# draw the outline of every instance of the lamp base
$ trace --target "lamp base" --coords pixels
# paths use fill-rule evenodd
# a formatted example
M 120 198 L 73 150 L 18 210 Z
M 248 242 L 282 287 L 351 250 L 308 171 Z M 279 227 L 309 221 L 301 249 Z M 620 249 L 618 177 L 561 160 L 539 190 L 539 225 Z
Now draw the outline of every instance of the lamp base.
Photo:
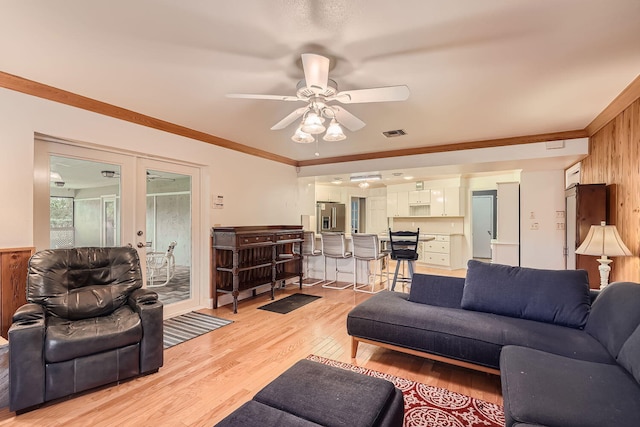
M 611 269 L 609 265 L 613 260 L 609 259 L 606 255 L 602 255 L 601 258 L 596 259 L 600 264 L 598 268 L 600 275 L 600 289 L 602 290 L 608 286 L 609 276 Z

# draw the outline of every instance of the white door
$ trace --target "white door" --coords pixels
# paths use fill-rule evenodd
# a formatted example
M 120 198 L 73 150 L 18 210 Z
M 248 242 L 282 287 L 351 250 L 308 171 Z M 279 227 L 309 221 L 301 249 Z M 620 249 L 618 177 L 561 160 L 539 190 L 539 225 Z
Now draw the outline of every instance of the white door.
M 494 214 L 493 209 L 493 197 L 488 195 L 483 195 L 475 196 L 472 196 L 472 230 L 473 252 L 473 257 L 491 259 L 491 240 L 494 234 L 493 219 Z
M 146 287 L 151 287 L 165 304 L 165 318 L 200 306 L 201 287 L 206 290 L 208 286 L 200 275 L 201 262 L 195 254 L 201 253 L 199 204 L 200 186 L 200 170 L 195 167 L 63 143 L 36 139 L 34 199 L 34 243 L 37 249 L 91 246 L 134 246 L 138 251 Z M 176 244 L 169 252 L 169 247 L 174 240 Z

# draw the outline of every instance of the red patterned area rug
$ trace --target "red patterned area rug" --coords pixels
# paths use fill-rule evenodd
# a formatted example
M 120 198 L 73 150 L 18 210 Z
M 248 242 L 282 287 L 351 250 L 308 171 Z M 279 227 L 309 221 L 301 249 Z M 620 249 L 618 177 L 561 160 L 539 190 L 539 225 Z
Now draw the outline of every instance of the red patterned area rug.
M 340 362 L 314 355 L 310 355 L 306 359 L 314 361 L 367 375 L 385 379 L 392 382 L 403 393 L 405 409 L 404 427 L 476 427 L 480 426 L 501 427 L 505 425 L 504 411 L 501 406 L 473 398 L 441 388 L 431 386 L 346 363 Z

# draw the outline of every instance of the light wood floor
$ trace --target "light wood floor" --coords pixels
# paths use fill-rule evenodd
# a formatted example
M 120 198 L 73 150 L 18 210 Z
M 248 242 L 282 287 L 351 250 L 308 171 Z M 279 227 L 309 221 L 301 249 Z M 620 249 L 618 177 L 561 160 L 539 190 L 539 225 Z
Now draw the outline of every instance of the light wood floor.
M 350 339 L 346 331 L 346 315 L 350 309 L 371 295 L 351 291 L 324 289 L 318 286 L 303 288 L 303 292 L 323 296 L 310 304 L 285 315 L 255 309 L 270 301 L 267 293 L 241 302 L 238 314 L 233 314 L 230 306 L 204 311 L 217 316 L 233 320 L 233 324 L 166 350 L 164 365 L 158 373 L 51 404 L 17 417 L 6 408 L 0 411 L 0 425 L 39 426 L 212 426 L 254 395 L 261 388 L 297 361 L 311 354 L 360 365 L 372 369 L 458 392 L 502 405 L 499 377 L 465 369 L 360 343 L 357 359 L 350 359 Z M 276 299 L 299 291 L 297 286 L 290 285 L 285 289 L 277 291 Z M 417 268 L 420 272 L 449 274 L 463 276 L 465 271 L 447 272 Z

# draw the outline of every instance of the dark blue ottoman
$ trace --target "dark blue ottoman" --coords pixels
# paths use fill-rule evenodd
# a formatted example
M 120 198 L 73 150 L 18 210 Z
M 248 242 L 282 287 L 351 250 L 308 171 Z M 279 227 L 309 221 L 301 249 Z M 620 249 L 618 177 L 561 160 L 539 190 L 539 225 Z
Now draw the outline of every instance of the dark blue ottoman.
M 315 426 L 342 427 L 403 426 L 404 406 L 402 392 L 389 381 L 302 359 L 256 394 L 252 401 L 246 403 L 216 425 L 220 427 L 257 425 L 264 426 Z

